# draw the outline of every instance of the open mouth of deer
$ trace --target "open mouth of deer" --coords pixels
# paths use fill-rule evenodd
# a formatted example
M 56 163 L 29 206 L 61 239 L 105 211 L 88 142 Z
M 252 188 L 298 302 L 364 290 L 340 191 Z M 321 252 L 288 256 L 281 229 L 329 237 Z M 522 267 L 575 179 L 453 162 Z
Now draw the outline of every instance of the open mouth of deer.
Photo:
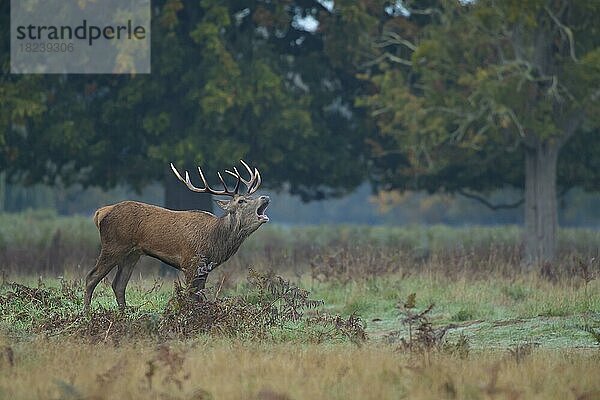
M 259 220 L 260 221 L 265 222 L 269 221 L 269 217 L 265 214 L 265 210 L 266 210 L 269 204 L 269 199 L 265 199 L 261 205 L 257 208 L 256 213 Z

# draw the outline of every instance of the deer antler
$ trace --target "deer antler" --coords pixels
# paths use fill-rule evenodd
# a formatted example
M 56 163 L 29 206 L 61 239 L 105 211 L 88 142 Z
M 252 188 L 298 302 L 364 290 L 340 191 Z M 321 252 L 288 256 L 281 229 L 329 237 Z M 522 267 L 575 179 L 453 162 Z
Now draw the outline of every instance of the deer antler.
M 261 178 L 260 173 L 257 168 L 254 168 L 254 172 L 242 159 L 240 161 L 246 169 L 250 176 L 250 180 L 245 180 L 241 175 L 236 167 L 233 168 L 234 172 L 229 170 L 225 170 L 225 172 L 237 178 L 236 193 L 239 186 L 240 182 L 242 182 L 246 185 L 247 189 L 247 194 L 252 194 L 257 190 L 261 183 Z
M 176 177 L 187 186 L 189 190 L 201 193 L 209 193 L 215 195 L 224 195 L 233 197 L 234 195 L 238 194 L 241 181 L 247 186 L 247 194 L 252 194 L 257 190 L 261 183 L 261 179 L 259 171 L 255 168 L 253 172 L 249 166 L 242 160 L 240 160 L 249 173 L 250 175 L 250 179 L 246 180 L 242 177 L 236 167 L 233 168 L 235 172 L 225 170 L 225 172 L 237 178 L 236 186 L 233 191 L 229 190 L 220 172 L 216 173 L 225 190 L 215 190 L 211 188 L 207 182 L 202 169 L 198 167 L 199 174 L 201 178 L 204 188 L 195 187 L 190 180 L 189 174 L 186 170 L 184 179 L 171 162 L 170 164 L 171 168 Z

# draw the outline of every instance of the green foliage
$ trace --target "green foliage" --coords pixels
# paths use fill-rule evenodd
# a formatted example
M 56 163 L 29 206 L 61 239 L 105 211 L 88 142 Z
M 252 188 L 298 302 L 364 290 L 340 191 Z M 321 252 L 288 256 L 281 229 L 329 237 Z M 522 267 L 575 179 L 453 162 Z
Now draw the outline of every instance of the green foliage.
M 600 75 L 597 18 L 600 8 L 593 2 L 470 2 L 446 1 L 404 2 L 402 7 L 379 1 L 335 1 L 330 10 L 318 1 L 265 2 L 161 0 L 152 5 L 157 14 L 152 23 L 153 73 L 148 76 L 3 76 L 0 85 L 0 167 L 11 181 L 97 184 L 107 187 L 126 182 L 138 189 L 150 182 L 166 180 L 170 160 L 182 165 L 201 164 L 210 170 L 226 168 L 237 158 L 254 159 L 271 187 L 285 187 L 305 200 L 343 194 L 356 187 L 369 174 L 378 187 L 417 188 L 455 192 L 466 188 L 476 191 L 523 184 L 523 147 L 537 141 L 567 141 L 559 162 L 558 177 L 561 187 L 581 186 L 591 190 L 598 187 L 598 96 L 594 93 Z M 298 22 L 303 17 L 315 18 L 319 26 L 312 32 Z M 8 4 L 2 4 L 2 18 L 8 22 Z M 8 23 L 2 24 L 1 37 L 8 38 Z M 8 56 L 2 57 L 2 69 L 8 71 Z M 578 128 L 571 139 L 566 125 Z
M 243 158 L 257 166 L 263 174 L 265 185 L 275 187 L 289 186 L 289 190 L 306 200 L 345 193 L 359 185 L 366 175 L 362 166 L 364 152 L 362 122 L 350 110 L 352 103 L 348 98 L 358 81 L 352 73 L 336 68 L 336 62 L 325 55 L 322 49 L 329 37 L 323 32 L 310 33 L 294 22 L 297 17 L 325 9 L 315 0 L 294 6 L 264 2 L 161 0 L 152 5 L 157 14 L 152 23 L 152 74 L 143 76 L 50 76 L 41 78 L 11 77 L 1 85 L 0 148 L 4 155 L 0 170 L 6 170 L 9 180 L 14 181 L 113 186 L 125 182 L 138 189 L 153 181 L 163 181 L 168 175 L 168 162 L 189 166 L 199 164 L 211 171 L 230 167 L 232 160 Z M 9 23 L 3 24 L 0 37 L 7 38 Z M 337 27 L 333 24 L 328 28 L 332 33 Z M 347 34 L 340 34 L 346 41 L 351 37 Z M 364 22 L 355 27 L 362 30 Z
M 600 103 L 596 91 L 600 81 L 597 58 L 599 42 L 594 21 L 600 16 L 600 7 L 585 1 L 547 3 L 542 1 L 506 2 L 479 1 L 467 4 L 452 1 L 435 4 L 433 17 L 423 24 L 419 13 L 394 16 L 413 26 L 411 31 L 392 21 L 386 22 L 378 42 L 382 61 L 362 77 L 375 85 L 376 89 L 357 99 L 357 105 L 369 108 L 382 134 L 373 149 L 378 171 L 376 180 L 385 187 L 456 191 L 464 189 L 483 191 L 508 185 L 524 187 L 523 149 L 551 141 L 570 142 L 562 153 L 558 169 L 559 185 L 565 188 L 581 185 L 591 188 L 598 179 L 595 150 L 599 144 L 597 116 Z M 391 157 L 390 146 L 399 150 L 401 156 Z M 409 61 L 402 63 L 392 57 L 400 56 Z M 409 47 L 414 51 L 406 54 Z

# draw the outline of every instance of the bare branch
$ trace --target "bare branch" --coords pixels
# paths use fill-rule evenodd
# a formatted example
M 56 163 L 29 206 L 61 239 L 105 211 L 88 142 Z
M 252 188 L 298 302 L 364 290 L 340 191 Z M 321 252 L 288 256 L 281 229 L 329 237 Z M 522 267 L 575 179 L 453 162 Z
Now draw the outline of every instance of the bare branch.
M 408 66 L 412 66 L 412 61 L 401 58 L 388 53 L 385 54 L 386 57 L 389 61 L 397 63 Z
M 412 62 L 409 60 L 403 59 L 394 55 L 393 55 L 388 52 L 386 52 L 376 58 L 361 65 L 361 68 L 364 68 L 379 64 L 381 62 L 387 59 L 387 60 L 404 65 L 408 66 L 412 66 Z
M 540 73 L 542 72 L 531 63 L 519 57 L 515 59 L 503 61 L 496 69 L 496 73 L 501 81 L 507 76 L 514 76 L 515 73 L 521 73 L 523 79 L 532 82 L 542 82 L 553 81 L 556 77 L 542 74 Z M 533 75 L 533 71 L 535 71 L 540 75 L 537 77 Z
M 436 14 L 436 15 L 440 16 L 442 15 L 442 11 L 438 8 L 430 7 L 423 9 L 413 8 L 408 5 L 406 1 L 404 1 L 403 3 L 402 1 L 402 6 L 409 14 L 422 15 L 432 15 Z
M 462 188 L 456 192 L 467 198 L 475 200 L 479 202 L 489 208 L 493 210 L 506 209 L 512 209 L 516 208 L 520 206 L 524 203 L 524 198 L 512 203 L 508 203 L 494 204 L 492 203 L 484 197 L 474 193 L 465 192 Z
M 484 197 L 474 193 L 465 192 L 463 189 L 458 189 L 457 193 L 469 199 L 475 200 L 479 202 L 488 208 L 495 211 L 498 210 L 507 210 L 519 207 L 525 202 L 525 198 L 521 198 L 513 203 L 508 203 L 494 204 Z M 558 199 L 564 197 L 571 188 L 568 186 L 563 188 L 557 195 Z
M 567 36 L 569 43 L 570 55 L 574 62 L 579 62 L 576 56 L 575 52 L 574 37 L 572 32 L 570 28 L 560 22 L 560 21 L 552 12 L 546 5 L 544 8 L 549 15 L 552 19 L 565 34 Z
M 525 132 L 522 125 L 513 110 L 507 107 L 505 107 L 505 111 L 509 116 L 517 128 L 519 134 L 522 138 L 525 137 Z
M 386 106 L 379 108 L 372 111 L 371 114 L 374 117 L 384 114 L 390 111 L 392 107 Z
M 379 48 L 386 47 L 392 45 L 402 45 L 406 47 L 412 51 L 416 50 L 417 46 L 411 42 L 403 38 L 398 34 L 394 32 L 390 31 L 384 31 L 381 36 L 381 40 L 375 42 L 374 46 Z

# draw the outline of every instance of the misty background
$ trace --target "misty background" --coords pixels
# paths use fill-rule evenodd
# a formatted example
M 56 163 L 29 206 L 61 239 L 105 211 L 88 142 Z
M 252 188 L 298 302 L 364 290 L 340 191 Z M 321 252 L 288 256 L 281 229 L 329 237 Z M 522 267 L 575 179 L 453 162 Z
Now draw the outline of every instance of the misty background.
M 409 224 L 447 224 L 452 226 L 518 224 L 523 224 L 523 207 L 519 206 L 509 209 L 492 210 L 479 202 L 459 195 L 439 194 L 429 194 L 425 192 L 382 192 L 378 195 L 373 192 L 368 184 L 364 184 L 351 194 L 343 197 L 318 201 L 306 202 L 283 191 L 259 190 L 260 194 L 269 194 L 273 200 L 267 211 L 272 223 L 289 225 L 328 224 L 402 225 Z M 83 188 L 78 185 L 65 188 L 59 188 L 39 184 L 28 187 L 3 183 L 0 187 L 0 212 L 20 212 L 30 210 L 54 210 L 59 215 L 79 215 L 91 217 L 99 204 L 108 204 L 128 199 L 142 201 L 158 205 L 164 205 L 164 187 L 160 184 L 152 184 L 139 192 L 122 185 L 110 190 L 98 188 Z M 559 199 L 559 218 L 561 226 L 600 229 L 600 194 L 588 193 L 580 189 L 573 189 Z M 511 189 L 493 191 L 488 198 L 493 204 L 517 202 L 521 195 L 519 191 Z

